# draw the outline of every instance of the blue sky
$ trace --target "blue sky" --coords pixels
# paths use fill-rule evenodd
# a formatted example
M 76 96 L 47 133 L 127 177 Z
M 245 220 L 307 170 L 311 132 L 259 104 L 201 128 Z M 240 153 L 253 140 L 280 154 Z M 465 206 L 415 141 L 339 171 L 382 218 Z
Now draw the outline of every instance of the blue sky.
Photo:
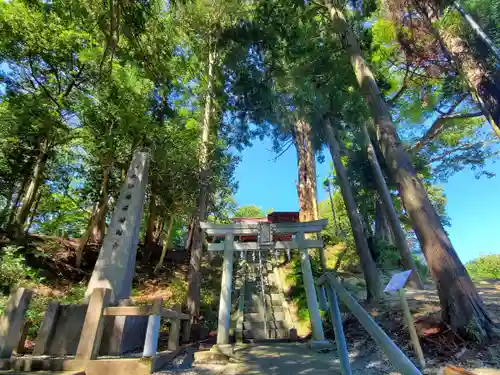
M 463 262 L 467 262 L 483 253 L 500 253 L 500 198 L 497 191 L 500 186 L 500 163 L 489 163 L 488 170 L 497 174 L 497 177 L 476 179 L 473 172 L 468 170 L 460 172 L 451 177 L 447 183 L 443 185 L 448 202 L 446 211 L 451 219 L 451 227 L 446 228 L 457 252 Z M 295 149 L 292 147 L 275 162 L 270 140 L 267 139 L 261 142 L 255 142 L 254 146 L 246 149 L 240 154 L 243 159 L 236 171 L 236 178 L 239 182 L 239 189 L 235 198 L 239 205 L 255 204 L 265 209 L 273 209 L 277 211 L 298 211 L 298 203 L 295 183 L 297 178 Z M 330 155 L 325 152 L 325 163 L 317 163 L 318 186 L 328 174 L 331 161 Z M 326 192 L 319 186 L 319 200 L 326 199 Z

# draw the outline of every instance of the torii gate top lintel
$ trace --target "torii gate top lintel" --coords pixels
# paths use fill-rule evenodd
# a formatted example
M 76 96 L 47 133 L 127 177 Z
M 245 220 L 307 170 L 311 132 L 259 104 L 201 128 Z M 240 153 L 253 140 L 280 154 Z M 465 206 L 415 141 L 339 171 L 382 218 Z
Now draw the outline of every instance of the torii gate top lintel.
M 223 235 L 227 234 L 240 235 L 255 235 L 259 234 L 260 228 L 265 224 L 269 225 L 272 231 L 277 234 L 288 234 L 320 232 L 328 223 L 327 219 L 305 222 L 296 222 L 274 223 L 253 223 L 243 222 L 228 224 L 216 224 L 208 222 L 201 222 L 200 224 L 202 229 L 209 235 Z
M 296 249 L 319 248 L 323 247 L 323 240 L 317 240 L 305 239 L 304 233 L 313 233 L 320 232 L 328 223 L 327 219 L 306 222 L 274 223 L 247 223 L 217 224 L 206 222 L 201 222 L 200 225 L 207 235 L 232 236 L 247 235 L 255 235 L 259 236 L 259 242 L 233 242 L 233 251 L 249 251 L 275 249 Z M 296 236 L 292 241 L 272 241 L 272 234 L 291 234 Z M 208 243 L 208 251 L 224 251 L 224 243 Z

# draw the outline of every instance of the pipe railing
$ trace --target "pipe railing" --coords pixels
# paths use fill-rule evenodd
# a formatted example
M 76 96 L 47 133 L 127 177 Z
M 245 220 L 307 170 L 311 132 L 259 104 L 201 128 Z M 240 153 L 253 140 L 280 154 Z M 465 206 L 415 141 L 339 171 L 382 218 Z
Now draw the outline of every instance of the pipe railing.
M 347 307 L 358 320 L 389 359 L 396 369 L 405 375 L 423 375 L 415 366 L 366 311 L 351 295 L 342 285 L 333 272 L 325 272 L 316 282 L 317 286 L 326 288 L 326 292 L 329 301 L 331 318 L 334 329 L 335 337 L 341 368 L 342 375 L 351 375 L 352 373 L 349 361 L 349 354 L 343 329 L 337 296 Z

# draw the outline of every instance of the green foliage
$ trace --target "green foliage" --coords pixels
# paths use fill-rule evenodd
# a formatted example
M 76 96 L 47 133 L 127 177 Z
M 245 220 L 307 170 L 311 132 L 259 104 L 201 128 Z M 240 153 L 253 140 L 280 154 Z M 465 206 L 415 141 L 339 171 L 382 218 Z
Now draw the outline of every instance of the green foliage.
M 376 249 L 377 255 L 377 264 L 378 268 L 385 270 L 389 270 L 401 268 L 400 267 L 401 258 L 397 247 L 385 241 L 381 240 L 376 240 L 374 245 Z
M 1 250 L 0 269 L 0 287 L 4 292 L 8 292 L 10 288 L 16 285 L 22 286 L 29 281 L 33 281 L 37 280 L 37 270 L 34 269 L 26 265 L 24 256 L 20 250 L 20 247 L 10 246 L 6 246 Z
M 301 321 L 309 321 L 309 312 L 307 306 L 307 299 L 304 286 L 302 270 L 300 258 L 297 254 L 294 254 L 291 261 L 291 269 L 286 277 L 291 285 L 289 296 L 296 305 L 298 309 L 297 314 Z M 311 266 L 314 279 L 317 279 L 322 273 L 318 254 L 310 255 Z
M 265 212 L 262 208 L 255 205 L 247 205 L 245 206 L 241 206 L 237 207 L 233 215 L 233 217 L 240 218 L 261 218 L 266 216 Z
M 481 255 L 480 257 L 469 262 L 465 265 L 467 270 L 469 274 L 474 280 L 491 279 L 500 279 L 500 255 L 496 254 L 489 254 L 487 255 Z

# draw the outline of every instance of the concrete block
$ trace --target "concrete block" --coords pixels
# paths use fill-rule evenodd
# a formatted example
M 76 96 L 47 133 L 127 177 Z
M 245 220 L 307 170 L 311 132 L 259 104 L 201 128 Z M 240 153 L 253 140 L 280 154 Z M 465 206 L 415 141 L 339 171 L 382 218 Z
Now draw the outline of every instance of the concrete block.
M 86 360 L 97 359 L 104 327 L 103 309 L 108 306 L 111 296 L 111 289 L 97 288 L 92 292 L 84 322 L 76 354 L 76 360 Z
M 17 347 L 23 332 L 25 314 L 32 297 L 32 291 L 22 288 L 16 288 L 11 293 L 5 307 L 3 316 L 0 319 L 0 358 L 10 358 L 15 348 Z
M 168 349 L 171 350 L 176 350 L 179 346 L 179 342 L 181 326 L 181 322 L 180 319 L 172 319 L 170 325 L 170 330 L 168 340 Z M 173 310 L 180 313 L 182 312 L 181 305 L 178 304 L 173 307 Z
M 47 354 L 49 347 L 51 338 L 52 339 L 55 329 L 60 310 L 60 305 L 58 301 L 53 301 L 49 303 L 49 304 L 43 320 L 39 330 L 39 332 L 35 342 L 35 347 L 33 351 L 33 355 L 42 355 Z

